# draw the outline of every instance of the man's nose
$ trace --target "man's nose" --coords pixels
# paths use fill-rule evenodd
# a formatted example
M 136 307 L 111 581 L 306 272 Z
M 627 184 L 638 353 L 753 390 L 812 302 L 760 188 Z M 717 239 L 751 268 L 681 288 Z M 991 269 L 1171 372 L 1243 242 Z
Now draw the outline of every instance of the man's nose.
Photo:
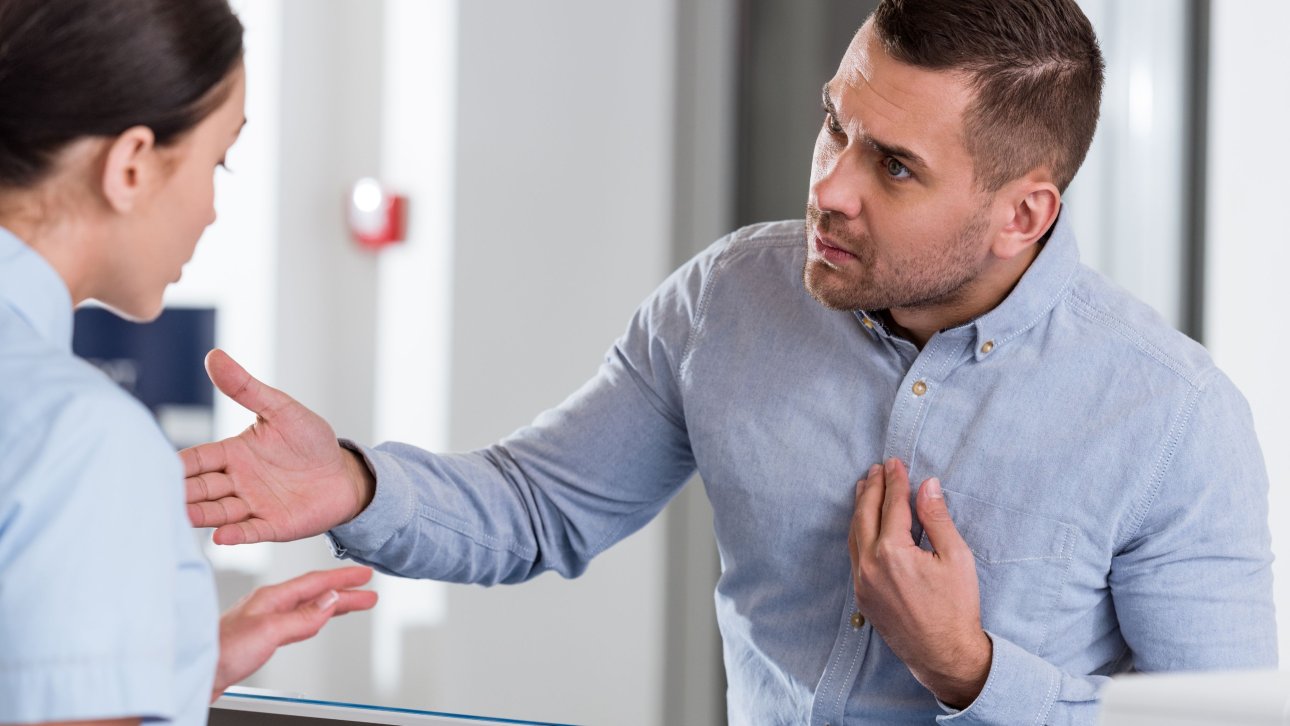
M 833 212 L 849 219 L 859 216 L 862 206 L 863 179 L 854 155 L 843 149 L 822 172 L 812 184 L 811 191 L 816 207 L 821 211 Z

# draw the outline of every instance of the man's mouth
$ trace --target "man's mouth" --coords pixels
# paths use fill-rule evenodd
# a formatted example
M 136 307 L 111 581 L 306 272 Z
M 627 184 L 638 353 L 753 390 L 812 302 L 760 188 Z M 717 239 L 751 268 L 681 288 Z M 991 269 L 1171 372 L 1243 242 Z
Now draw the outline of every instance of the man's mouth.
M 827 262 L 834 265 L 842 265 L 858 259 L 854 254 L 837 245 L 819 232 L 815 231 L 813 237 L 814 248 L 817 254 Z

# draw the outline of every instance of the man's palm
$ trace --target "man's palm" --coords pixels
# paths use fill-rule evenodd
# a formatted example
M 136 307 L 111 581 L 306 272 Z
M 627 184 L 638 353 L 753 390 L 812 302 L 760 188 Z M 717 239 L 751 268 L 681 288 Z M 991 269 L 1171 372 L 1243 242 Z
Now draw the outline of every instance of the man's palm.
M 213 540 L 219 544 L 237 544 L 267 541 L 289 541 L 319 534 L 355 516 L 360 505 L 360 486 L 353 482 L 344 451 L 340 448 L 330 424 L 286 394 L 255 379 L 225 353 L 216 349 L 207 356 L 206 367 L 213 384 L 223 393 L 258 416 L 256 422 L 235 437 L 180 451 L 185 470 L 189 518 L 195 527 L 216 527 Z

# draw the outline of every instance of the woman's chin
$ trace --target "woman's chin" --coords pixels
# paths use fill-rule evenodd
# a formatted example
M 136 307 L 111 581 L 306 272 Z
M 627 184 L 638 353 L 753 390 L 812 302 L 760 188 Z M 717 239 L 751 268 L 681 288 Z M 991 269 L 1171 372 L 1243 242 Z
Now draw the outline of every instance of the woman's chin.
M 164 310 L 164 301 L 160 298 L 150 301 L 134 301 L 126 302 L 122 301 L 100 300 L 95 301 L 111 311 L 118 316 L 129 321 L 137 323 L 147 323 L 156 320 Z

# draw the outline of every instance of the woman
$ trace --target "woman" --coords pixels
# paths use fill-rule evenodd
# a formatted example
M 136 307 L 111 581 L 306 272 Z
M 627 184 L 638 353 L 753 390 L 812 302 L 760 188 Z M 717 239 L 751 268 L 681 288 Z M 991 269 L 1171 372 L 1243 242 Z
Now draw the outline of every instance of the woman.
M 255 592 L 217 622 L 211 573 L 196 547 L 185 512 L 180 461 L 144 408 L 70 352 L 72 308 L 91 297 L 134 319 L 149 320 L 160 314 L 164 289 L 178 278 L 204 228 L 214 221 L 212 177 L 245 121 L 241 25 L 224 0 L 0 0 L 0 723 L 82 722 L 136 724 L 143 720 L 204 724 L 209 699 L 262 665 L 279 645 L 312 636 L 332 615 L 373 606 L 375 593 L 352 590 L 370 578 L 370 569 L 358 567 L 315 573 Z

